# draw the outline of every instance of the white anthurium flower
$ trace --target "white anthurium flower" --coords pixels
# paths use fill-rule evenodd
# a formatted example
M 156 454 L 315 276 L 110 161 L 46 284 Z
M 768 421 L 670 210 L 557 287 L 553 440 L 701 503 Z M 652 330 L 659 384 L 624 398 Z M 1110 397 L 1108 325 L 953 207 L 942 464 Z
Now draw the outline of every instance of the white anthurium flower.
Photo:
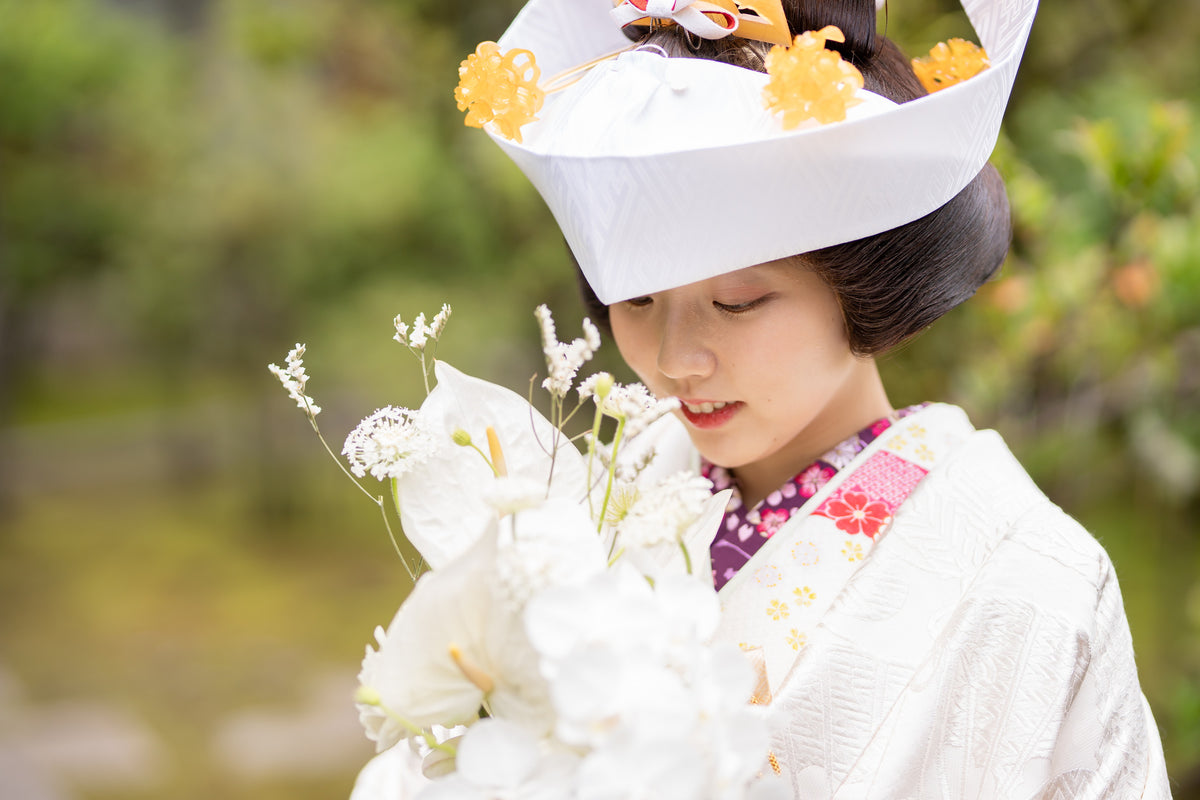
M 671 632 L 668 641 L 693 642 L 708 642 L 715 633 L 720 620 L 720 604 L 714 591 L 684 574 L 662 576 L 656 583 L 654 591 L 658 612 L 663 616 L 663 625 Z
M 597 798 L 660 797 L 681 798 L 742 798 L 751 779 L 763 768 L 769 742 L 762 712 L 748 704 L 755 683 L 753 671 L 736 646 L 707 644 L 719 621 L 719 605 L 714 590 L 685 574 L 665 574 L 652 585 L 631 567 L 620 564 L 588 581 L 544 591 L 529 602 L 525 614 L 526 628 L 546 676 L 555 713 L 554 738 L 582 752 L 577 797 Z
M 653 653 L 642 650 L 634 652 L 620 646 L 594 642 L 578 648 L 560 664 L 557 676 L 552 683 L 552 696 L 557 716 L 555 730 L 557 737 L 567 744 L 591 749 L 602 748 L 614 739 L 662 739 L 670 741 L 687 738 L 698 723 L 699 709 L 681 675 L 667 666 Z
M 532 599 L 525 610 L 525 626 L 531 643 L 540 656 L 543 674 L 553 681 L 561 662 L 574 650 L 591 642 L 623 643 L 626 648 L 635 649 L 642 646 L 657 647 L 656 639 L 661 631 L 654 605 L 653 591 L 645 578 L 632 568 L 619 564 L 589 580 L 545 590 Z
M 508 473 L 548 485 L 548 496 L 580 501 L 586 481 L 586 462 L 574 445 L 520 395 L 497 385 L 466 375 L 440 360 L 435 365 L 437 385 L 421 407 L 420 414 L 425 427 L 444 442 L 420 469 L 407 473 L 392 483 L 405 534 L 435 571 L 466 550 L 496 515 L 483 490 L 496 477 L 482 456 L 472 448 L 451 444 L 456 431 L 465 431 L 481 450 L 487 452 L 487 427 L 492 427 L 498 436 Z M 551 455 L 555 441 L 559 445 L 552 461 Z
M 498 529 L 494 523 L 472 548 L 444 567 L 422 576 L 380 640 L 378 651 L 368 648 L 360 676 L 360 717 L 379 751 L 412 734 L 411 728 L 426 729 L 435 724 L 449 726 L 472 721 L 485 700 L 498 713 L 536 728 L 550 726 L 548 689 L 537 668 L 537 657 L 524 632 L 521 617 L 501 602 L 495 571 Z
M 579 756 L 535 736 L 524 727 L 503 719 L 490 718 L 473 725 L 462 739 L 457 759 L 458 771 L 446 779 L 437 781 L 418 796 L 418 800 L 461 800 L 475 798 L 482 800 L 563 800 L 572 796 Z
M 590 753 L 579 767 L 577 800 L 626 800 L 630 798 L 655 798 L 659 800 L 705 800 L 709 798 L 706 770 L 701 768 L 705 754 L 685 739 L 657 743 L 653 749 L 647 749 L 644 743 L 617 738 L 607 747 Z

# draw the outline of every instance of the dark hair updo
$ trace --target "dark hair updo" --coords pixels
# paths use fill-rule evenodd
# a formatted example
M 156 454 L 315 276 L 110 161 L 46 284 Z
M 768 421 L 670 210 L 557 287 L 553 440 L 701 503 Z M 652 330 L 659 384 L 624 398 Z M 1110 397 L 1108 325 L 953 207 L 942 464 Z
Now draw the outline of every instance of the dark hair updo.
M 917 220 L 879 234 L 798 255 L 798 261 L 822 277 L 840 300 L 851 351 L 860 356 L 876 356 L 906 341 L 968 298 L 1001 267 L 1011 240 L 1010 210 L 1002 180 L 990 163 L 948 203 Z M 845 34 L 845 43 L 826 43 L 862 72 L 866 89 L 901 104 L 926 94 L 907 59 L 892 41 L 876 33 L 876 0 L 782 0 L 792 35 L 834 24 Z M 730 37 L 711 41 L 688 36 L 679 25 L 652 31 L 631 26 L 625 30 L 642 44 L 660 46 L 669 56 L 705 58 L 763 72 L 768 44 Z M 578 273 L 583 300 L 594 320 L 608 329 L 608 311 Z

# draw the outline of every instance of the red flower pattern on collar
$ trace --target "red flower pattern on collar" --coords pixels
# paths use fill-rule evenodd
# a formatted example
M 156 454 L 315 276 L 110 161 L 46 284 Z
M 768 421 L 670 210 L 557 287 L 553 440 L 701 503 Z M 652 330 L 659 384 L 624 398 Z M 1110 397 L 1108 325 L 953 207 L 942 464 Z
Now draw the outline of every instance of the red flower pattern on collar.
M 710 549 L 715 587 L 719 590 L 788 519 L 792 517 L 856 455 L 897 421 L 929 405 L 920 404 L 905 408 L 877 421 L 840 443 L 765 498 L 753 509 L 744 508 L 734 475 L 730 470 L 702 461 L 701 473 L 713 482 L 713 492 L 729 488 L 734 489 L 720 530 Z M 846 492 L 841 496 L 837 510 L 830 504 L 822 509 L 825 515 L 835 519 L 839 528 L 850 533 L 861 533 L 874 537 L 891 517 L 886 505 L 871 501 L 864 494 L 862 503 L 855 504 L 851 497 L 862 493 Z M 843 504 L 845 514 L 835 516 Z

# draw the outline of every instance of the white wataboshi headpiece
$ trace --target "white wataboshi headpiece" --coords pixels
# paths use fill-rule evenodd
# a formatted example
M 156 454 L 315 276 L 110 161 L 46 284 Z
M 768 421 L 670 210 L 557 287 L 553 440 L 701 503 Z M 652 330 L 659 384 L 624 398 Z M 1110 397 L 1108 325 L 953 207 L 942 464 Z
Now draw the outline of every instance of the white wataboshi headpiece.
M 516 139 L 504 138 L 489 124 L 488 131 L 545 198 L 597 298 L 607 304 L 691 283 L 745 267 L 877 234 L 916 220 L 948 202 L 978 174 L 990 156 L 1036 10 L 1037 0 L 963 0 L 963 5 L 990 59 L 990 67 L 966 81 L 900 105 L 863 90 L 843 121 L 788 130 L 762 103 L 767 74 L 700 58 L 666 58 L 654 49 L 632 50 L 594 65 L 573 85 L 548 95 L 536 120 L 525 125 Z M 498 43 L 501 51 L 519 49 L 533 52 L 542 75 L 556 75 L 629 46 L 613 11 L 614 0 L 530 0 Z M 627 0 L 623 5 L 645 9 L 645 0 Z

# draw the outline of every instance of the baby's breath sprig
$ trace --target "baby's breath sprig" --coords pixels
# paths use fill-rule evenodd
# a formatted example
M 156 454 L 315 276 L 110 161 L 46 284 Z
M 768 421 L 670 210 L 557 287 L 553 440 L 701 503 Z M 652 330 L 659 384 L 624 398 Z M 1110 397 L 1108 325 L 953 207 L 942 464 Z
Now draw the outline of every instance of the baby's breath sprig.
M 268 365 L 269 371 L 277 377 L 290 396 L 305 413 L 311 424 L 316 427 L 315 417 L 320 413 L 321 408 L 309 397 L 304 392 L 308 378 L 303 362 L 303 357 L 306 347 L 303 343 L 297 343 L 287 356 L 285 362 L 286 367 L 282 368 L 273 363 Z
M 539 323 L 548 376 L 541 385 L 551 394 L 551 405 L 549 419 L 556 432 L 549 451 L 552 455 L 551 474 L 553 473 L 554 459 L 557 454 L 564 427 L 578 409 L 579 404 L 568 414 L 565 409 L 565 399 L 570 392 L 577 374 L 582 365 L 591 359 L 601 343 L 599 330 L 587 317 L 582 321 L 583 336 L 568 343 L 558 341 L 554 320 L 548 307 L 542 303 L 535 310 L 535 316 Z
M 268 364 L 268 370 L 277 377 L 305 415 L 324 449 L 355 486 L 379 508 L 387 533 L 411 580 L 415 582 L 419 569 L 414 570 L 402 552 L 391 526 L 383 496 L 371 493 L 334 453 L 321 432 L 315 418 L 322 409 L 304 392 L 308 378 L 303 363 L 306 346 L 299 343 L 288 353 L 284 369 L 274 364 Z M 381 457 L 390 452 L 394 457 L 396 448 L 396 433 L 409 421 L 402 411 L 390 408 L 379 411 L 365 422 L 378 423 L 375 427 L 388 433 L 387 441 L 371 437 L 361 430 L 362 425 L 353 432 L 347 442 L 345 450 L 351 450 L 351 439 L 357 443 L 354 449 L 357 456 L 349 453 L 356 470 L 363 477 L 369 468 L 373 474 L 386 468 L 380 465 L 377 457 L 369 467 L 363 461 L 364 449 Z
M 451 314 L 451 307 L 447 304 L 443 304 L 440 311 L 436 314 L 431 322 L 427 324 L 425 314 L 421 313 L 415 318 L 411 326 L 403 322 L 401 315 L 397 315 L 394 319 L 396 333 L 393 339 L 408 348 L 421 362 L 426 395 L 430 392 L 430 372 L 432 368 L 432 359 L 426 361 L 426 348 L 431 340 L 434 344 L 434 350 Z

